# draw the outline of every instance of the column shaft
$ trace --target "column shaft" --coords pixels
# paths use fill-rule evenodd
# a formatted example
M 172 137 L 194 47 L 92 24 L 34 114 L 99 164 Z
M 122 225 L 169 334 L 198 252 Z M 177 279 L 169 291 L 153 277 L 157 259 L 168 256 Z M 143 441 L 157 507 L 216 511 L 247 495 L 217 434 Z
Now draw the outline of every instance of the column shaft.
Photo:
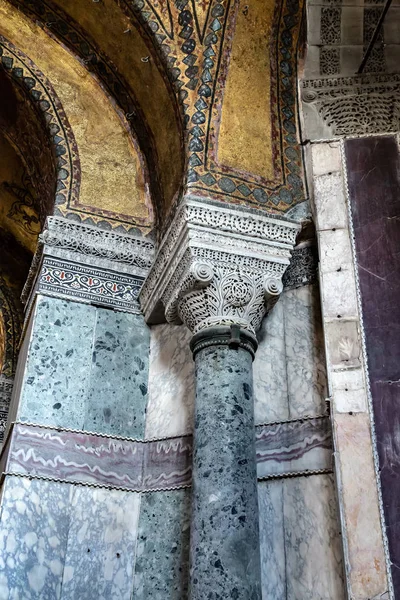
M 194 438 L 192 515 L 191 530 L 191 587 L 190 600 L 215 600 L 224 599 L 257 600 L 261 598 L 258 511 L 252 383 L 252 356 L 245 348 L 232 349 L 225 345 L 214 345 L 198 351 L 195 358 L 196 368 L 196 400 Z

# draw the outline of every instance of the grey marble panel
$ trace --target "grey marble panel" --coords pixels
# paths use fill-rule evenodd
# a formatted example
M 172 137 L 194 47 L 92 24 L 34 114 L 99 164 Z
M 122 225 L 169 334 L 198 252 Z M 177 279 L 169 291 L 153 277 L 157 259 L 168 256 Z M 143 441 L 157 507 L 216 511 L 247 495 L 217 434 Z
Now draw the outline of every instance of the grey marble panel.
M 259 345 L 253 365 L 254 399 L 255 423 L 259 424 L 267 422 L 285 420 L 289 418 L 288 392 L 287 381 L 283 302 L 279 301 L 263 322 L 258 336 Z
M 283 508 L 283 490 L 284 480 L 279 481 L 259 482 L 258 487 L 259 518 L 260 528 L 261 578 L 262 576 L 262 596 L 263 600 L 286 600 L 285 561 L 285 550 Z
M 131 596 L 136 549 L 137 530 L 140 502 L 140 494 L 111 490 L 98 490 L 91 488 L 78 486 L 73 489 L 71 504 L 71 520 L 62 586 L 62 600 L 130 600 Z
M 154 492 L 143 494 L 139 520 L 137 553 L 132 600 L 186 600 L 188 585 L 190 498 L 190 490 L 179 490 L 172 492 Z
M 32 332 L 17 418 L 21 420 L 72 428 L 82 429 L 84 420 L 85 403 L 88 385 L 88 374 L 90 370 L 92 341 L 96 315 L 95 307 L 64 300 L 39 296 L 36 304 L 34 325 Z
M 326 381 L 326 374 L 323 336 L 318 287 L 315 285 L 289 290 L 283 294 L 281 299 L 285 325 L 285 337 L 287 380 L 289 403 L 289 418 L 295 418 L 308 415 L 321 414 L 325 413 Z
M 149 349 L 149 331 L 142 316 L 98 308 L 96 314 L 96 321 L 91 360 L 90 382 L 85 409 L 84 429 L 108 434 L 142 438 L 144 434 L 145 411 L 147 400 Z
M 69 525 L 69 513 L 68 508 L 71 485 L 9 476 L 4 482 L 1 504 L 0 553 L 0 598 L 10 600 L 57 600 L 61 598 L 62 580 Z
M 326 474 L 284 480 L 284 519 L 287 589 L 287 600 L 344 600 L 346 596 L 344 587 L 342 551 L 334 486 L 333 475 Z

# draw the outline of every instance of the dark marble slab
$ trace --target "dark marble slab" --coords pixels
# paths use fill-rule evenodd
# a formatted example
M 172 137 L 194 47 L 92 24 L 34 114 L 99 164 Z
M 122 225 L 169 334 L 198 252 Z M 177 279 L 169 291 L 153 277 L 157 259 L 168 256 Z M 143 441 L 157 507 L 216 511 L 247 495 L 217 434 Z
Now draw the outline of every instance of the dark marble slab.
M 375 419 L 384 509 L 392 569 L 392 575 L 396 598 L 400 598 L 400 447 L 399 436 L 400 426 L 400 267 L 400 187 L 398 146 L 394 135 L 346 140 L 345 145 L 351 206 L 365 331 L 371 389 Z

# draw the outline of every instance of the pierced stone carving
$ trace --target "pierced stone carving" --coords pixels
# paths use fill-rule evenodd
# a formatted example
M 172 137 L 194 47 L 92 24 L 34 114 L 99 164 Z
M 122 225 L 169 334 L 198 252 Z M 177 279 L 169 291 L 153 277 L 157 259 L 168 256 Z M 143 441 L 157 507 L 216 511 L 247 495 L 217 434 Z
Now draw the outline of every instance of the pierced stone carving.
M 322 48 L 320 51 L 320 71 L 321 75 L 337 75 L 340 71 L 340 52 L 339 48 Z
M 282 290 L 281 278 L 286 269 L 299 227 L 296 223 L 274 219 L 240 208 L 230 208 L 203 202 L 189 197 L 182 205 L 162 243 L 154 264 L 140 294 L 140 301 L 147 321 L 154 323 L 163 320 L 175 323 L 185 323 L 194 334 L 209 327 L 236 324 L 253 334 L 260 324 L 266 310 L 279 296 Z M 160 316 L 160 303 L 163 311 Z
M 42 244 L 55 247 L 59 247 L 79 253 L 103 258 L 132 265 L 142 271 L 139 275 L 145 275 L 150 267 L 153 259 L 154 247 L 153 243 L 147 239 L 100 229 L 101 228 L 76 223 L 64 218 L 52 216 L 47 219 L 46 227 L 39 238 Z
M 310 138 L 314 138 L 313 132 L 316 131 L 316 122 L 321 120 L 332 136 L 339 136 L 369 134 L 385 132 L 398 131 L 400 126 L 400 75 L 367 75 L 351 77 L 340 77 L 329 79 L 306 80 L 302 82 L 302 96 L 306 129 L 308 129 Z M 329 137 L 326 132 L 323 137 Z
M 328 7 L 321 7 L 321 44 L 326 45 L 332 45 L 339 44 L 341 40 L 341 8 L 328 6 Z

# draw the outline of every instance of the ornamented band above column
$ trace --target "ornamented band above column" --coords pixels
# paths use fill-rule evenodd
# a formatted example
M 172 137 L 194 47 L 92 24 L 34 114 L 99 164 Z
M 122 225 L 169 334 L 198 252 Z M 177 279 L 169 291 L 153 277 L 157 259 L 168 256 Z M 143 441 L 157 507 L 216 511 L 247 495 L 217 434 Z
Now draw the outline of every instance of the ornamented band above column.
M 143 281 L 149 270 L 152 263 L 154 248 L 153 242 L 148 239 L 101 229 L 97 227 L 75 223 L 67 219 L 52 216 L 47 219 L 46 226 L 39 238 L 39 243 L 22 296 L 22 301 L 27 304 L 28 310 L 36 292 L 65 297 L 84 302 L 90 302 L 136 313 L 140 312 L 137 297 Z
M 282 276 L 288 265 L 298 229 L 298 224 L 262 215 L 256 211 L 208 203 L 189 197 L 182 205 L 162 242 L 154 264 L 140 294 L 140 300 L 147 322 L 152 323 L 166 321 L 178 324 L 184 322 L 194 334 L 211 326 L 236 324 L 253 334 L 259 326 L 268 305 L 275 302 L 282 290 Z

